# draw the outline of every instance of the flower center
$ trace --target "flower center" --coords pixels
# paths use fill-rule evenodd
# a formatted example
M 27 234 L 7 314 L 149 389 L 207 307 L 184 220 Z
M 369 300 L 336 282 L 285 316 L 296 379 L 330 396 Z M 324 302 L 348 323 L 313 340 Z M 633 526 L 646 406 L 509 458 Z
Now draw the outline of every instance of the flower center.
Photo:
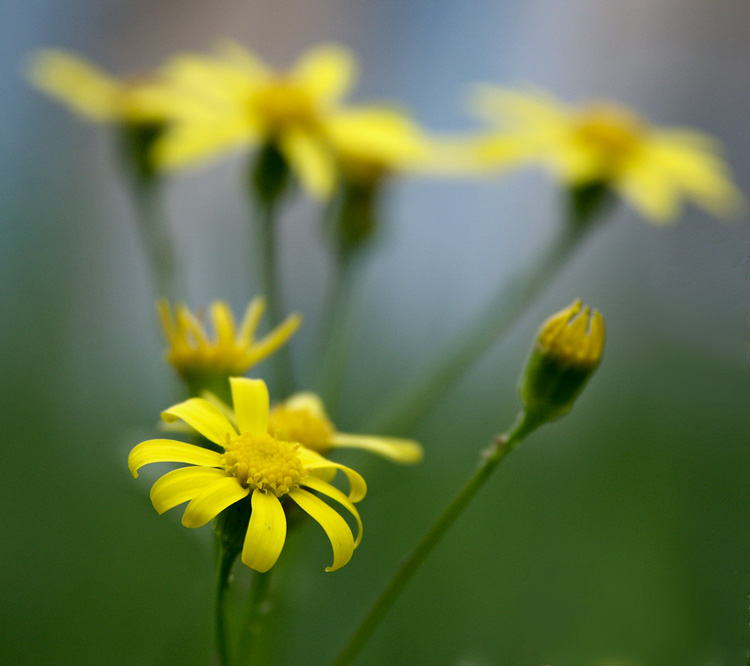
M 317 113 L 312 99 L 306 90 L 282 77 L 272 80 L 254 93 L 251 104 L 253 109 L 261 118 L 269 132 L 276 132 L 292 126 L 300 126 L 307 127 L 317 124 Z
M 271 490 L 278 498 L 296 488 L 306 472 L 297 454 L 298 444 L 278 439 L 266 434 L 253 434 L 246 432 L 234 437 L 228 436 L 225 446 L 225 469 L 238 478 L 244 486 L 265 491 Z
M 616 169 L 641 145 L 646 126 L 641 119 L 629 111 L 616 106 L 605 103 L 595 103 L 583 109 L 579 117 L 575 131 L 576 137 L 588 147 L 596 152 L 603 168 Z
M 335 431 L 333 424 L 326 418 L 314 414 L 310 411 L 305 409 L 292 409 L 282 406 L 277 406 L 271 410 L 269 417 L 269 431 L 279 438 L 284 440 L 298 442 L 307 448 L 320 453 L 325 453 L 331 449 L 330 440 Z

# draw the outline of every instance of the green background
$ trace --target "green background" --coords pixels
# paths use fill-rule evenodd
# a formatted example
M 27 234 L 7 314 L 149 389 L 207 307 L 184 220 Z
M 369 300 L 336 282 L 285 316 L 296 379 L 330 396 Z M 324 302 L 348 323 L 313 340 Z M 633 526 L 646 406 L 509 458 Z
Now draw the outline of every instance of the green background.
M 572 100 L 601 95 L 630 103 L 661 124 L 698 125 L 723 139 L 740 187 L 748 192 L 748 15 L 744 3 L 615 2 L 429 3 L 259 2 L 242 6 L 222 1 L 202 4 L 89 2 L 6 3 L 0 10 L 3 98 L 0 244 L 3 448 L 0 470 L 0 664 L 210 664 L 214 565 L 210 529 L 188 530 L 179 525 L 179 509 L 159 518 L 147 498 L 156 469 L 133 481 L 124 464 L 130 447 L 153 435 L 157 413 L 180 397 L 179 386 L 161 360 L 162 349 L 147 272 L 107 130 L 91 126 L 27 87 L 20 74 L 25 55 L 42 45 L 71 47 L 118 73 L 151 68 L 175 49 L 207 49 L 224 35 L 240 40 L 274 62 L 286 65 L 311 44 L 331 38 L 355 47 L 363 66 L 358 99 L 389 98 L 409 106 L 430 128 L 449 132 L 472 127 L 459 102 L 467 83 L 530 81 Z M 538 431 L 503 464 L 408 587 L 357 662 L 524 666 L 733 666 L 747 662 L 750 582 L 750 372 L 750 236 L 746 216 L 735 225 L 721 224 L 690 208 L 677 226 L 657 230 L 621 206 L 510 331 L 432 412 L 415 433 L 427 450 L 423 465 L 407 469 L 355 452 L 338 456 L 366 476 L 370 493 L 359 507 L 366 527 L 363 543 L 345 569 L 326 575 L 331 546 L 314 524 L 291 536 L 273 578 L 276 601 L 269 641 L 275 664 L 327 664 L 395 568 L 475 468 L 478 451 L 513 420 L 518 404 L 514 387 L 534 332 L 544 318 L 579 296 L 603 311 L 609 332 L 604 362 L 567 419 Z M 526 172 L 483 181 L 412 179 L 392 187 L 384 227 L 367 268 L 338 427 L 355 431 L 374 405 L 442 349 L 496 288 L 548 241 L 556 223 L 557 194 L 545 174 Z M 221 296 L 239 312 L 253 293 L 246 205 L 241 189 L 246 164 L 241 156 L 176 178 L 169 186 L 169 212 L 188 274 L 188 302 L 196 307 Z M 299 373 L 308 373 L 328 269 L 317 206 L 299 198 L 284 217 L 281 230 L 287 302 L 306 317 L 292 348 Z M 238 570 L 237 586 L 245 590 L 250 575 Z

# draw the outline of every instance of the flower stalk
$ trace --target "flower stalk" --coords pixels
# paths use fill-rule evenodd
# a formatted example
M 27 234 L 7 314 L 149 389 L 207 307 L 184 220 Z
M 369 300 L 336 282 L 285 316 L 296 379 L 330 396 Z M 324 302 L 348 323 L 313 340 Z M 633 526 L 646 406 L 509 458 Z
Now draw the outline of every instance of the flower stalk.
M 572 256 L 589 230 L 602 216 L 612 199 L 605 187 L 598 185 L 569 189 L 567 220 L 546 250 L 533 262 L 497 291 L 480 314 L 464 330 L 461 336 L 439 354 L 432 366 L 412 374 L 413 380 L 402 385 L 374 417 L 366 423 L 363 429 L 380 432 L 408 432 L 487 350 L 504 335 L 543 289 L 548 285 Z

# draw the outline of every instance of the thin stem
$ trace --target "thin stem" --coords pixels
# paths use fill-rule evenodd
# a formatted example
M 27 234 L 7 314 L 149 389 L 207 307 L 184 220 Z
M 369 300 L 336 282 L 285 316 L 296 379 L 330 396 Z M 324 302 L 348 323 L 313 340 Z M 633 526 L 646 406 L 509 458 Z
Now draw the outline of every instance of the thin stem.
M 319 393 L 329 411 L 334 412 L 339 398 L 355 329 L 357 296 L 363 273 L 362 258 L 358 252 L 353 254 L 339 254 L 336 259 L 329 284 L 319 331 L 319 351 L 315 375 Z
M 238 551 L 220 546 L 217 551 L 218 557 L 217 580 L 215 602 L 215 640 L 219 666 L 230 666 L 231 662 L 229 658 L 226 604 L 229 581 L 232 567 Z
M 159 180 L 155 177 L 146 181 L 137 183 L 132 188 L 138 232 L 151 269 L 155 290 L 158 296 L 173 302 L 180 297 L 181 286 L 178 276 L 178 264 L 174 240 L 163 211 L 161 199 L 161 189 Z
M 277 199 L 265 201 L 258 201 L 256 208 L 256 254 L 255 259 L 258 266 L 260 289 L 267 301 L 271 327 L 281 324 L 283 317 L 280 277 L 277 267 Z M 285 398 L 292 393 L 294 385 L 294 375 L 290 349 L 288 345 L 284 345 L 271 356 L 274 363 L 277 393 Z
M 464 330 L 460 337 L 435 357 L 433 365 L 421 371 L 411 373 L 413 379 L 404 383 L 392 393 L 381 410 L 362 427 L 363 431 L 370 432 L 403 434 L 408 432 L 428 411 L 487 350 L 494 343 L 503 336 L 539 293 L 548 284 L 571 257 L 593 222 L 598 219 L 609 200 L 609 192 L 605 185 L 595 183 L 570 190 L 566 220 L 554 240 L 540 256 L 499 289 L 484 309 Z
M 403 562 L 393 578 L 375 602 L 334 662 L 334 666 L 346 666 L 352 663 L 380 623 L 383 618 L 420 566 L 477 493 L 494 470 L 507 456 L 538 424 L 530 422 L 522 415 L 516 422 L 508 434 L 499 436 L 493 447 L 486 451 L 479 468 L 421 541 Z
M 249 591 L 242 633 L 238 642 L 238 662 L 251 666 L 260 665 L 264 663 L 261 638 L 265 614 L 264 605 L 267 599 L 271 575 L 270 571 L 264 573 L 254 572 L 251 586 Z

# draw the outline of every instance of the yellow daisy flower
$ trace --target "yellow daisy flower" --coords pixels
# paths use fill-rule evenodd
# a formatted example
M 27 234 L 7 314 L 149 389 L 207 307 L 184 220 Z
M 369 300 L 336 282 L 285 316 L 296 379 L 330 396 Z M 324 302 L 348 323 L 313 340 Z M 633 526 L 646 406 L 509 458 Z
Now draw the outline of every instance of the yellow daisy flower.
M 520 162 L 540 163 L 548 166 L 564 184 L 574 187 L 600 183 L 605 184 L 624 198 L 645 217 L 656 223 L 667 223 L 679 216 L 682 199 L 690 200 L 720 217 L 727 217 L 737 213 L 742 204 L 742 197 L 732 181 L 729 169 L 721 156 L 721 147 L 712 137 L 691 129 L 654 127 L 629 109 L 604 101 L 595 101 L 577 108 L 568 106 L 547 93 L 536 90 L 521 92 L 498 87 L 480 86 L 473 97 L 477 115 L 502 128 L 482 141 L 479 151 L 480 159 L 487 165 L 504 166 Z
M 249 567 L 260 572 L 268 571 L 278 559 L 286 539 L 286 519 L 283 504 L 289 498 L 321 525 L 330 540 L 333 551 L 333 563 L 325 571 L 334 571 L 348 563 L 362 536 L 362 522 L 354 504 L 366 495 L 366 485 L 363 478 L 352 469 L 330 461 L 296 443 L 268 435 L 269 397 L 264 381 L 244 378 L 230 378 L 236 429 L 222 411 L 203 398 L 192 398 L 163 411 L 162 418 L 166 421 L 182 420 L 202 435 L 223 449 L 223 453 L 168 439 L 149 440 L 136 445 L 129 455 L 128 464 L 134 478 L 143 465 L 161 462 L 187 463 L 193 466 L 179 468 L 165 474 L 153 485 L 150 497 L 159 514 L 187 501 L 181 524 L 193 528 L 205 525 L 224 510 L 251 494 L 252 509 L 240 559 Z M 310 490 L 336 501 L 351 513 L 359 527 L 356 540 L 349 526 L 339 514 Z M 340 469 L 349 479 L 350 489 L 349 497 L 326 481 Z
M 419 128 L 403 113 L 384 107 L 341 107 L 341 102 L 354 83 L 356 67 L 353 55 L 344 47 L 329 44 L 317 46 L 303 55 L 291 69 L 281 72 L 270 69 L 253 54 L 236 44 L 230 44 L 217 56 L 185 54 L 174 57 L 163 70 L 171 91 L 164 95 L 163 112 L 172 118 L 173 125 L 156 146 L 155 158 L 164 168 L 177 168 L 222 153 L 231 148 L 274 145 L 311 195 L 321 198 L 329 196 L 336 181 L 339 165 L 368 170 L 406 168 L 424 157 L 426 143 Z
M 159 122 L 162 118 L 159 106 L 150 100 L 153 83 L 149 78 L 117 79 L 75 54 L 59 49 L 43 49 L 32 56 L 28 73 L 31 81 L 36 87 L 64 104 L 77 113 L 93 121 L 134 124 Z
M 269 433 L 280 438 L 298 442 L 307 448 L 326 456 L 333 448 L 351 448 L 364 449 L 398 463 L 411 464 L 421 461 L 423 454 L 422 446 L 415 440 L 364 435 L 359 435 L 337 432 L 326 413 L 321 399 L 313 393 L 299 393 L 271 409 L 269 420 Z
M 174 317 L 166 300 L 157 302 L 163 330 L 168 344 L 166 358 L 182 377 L 189 380 L 194 377 L 217 376 L 226 377 L 240 375 L 281 347 L 294 333 L 301 322 L 301 315 L 292 314 L 262 339 L 256 341 L 254 336 L 266 306 L 265 298 L 256 297 L 249 304 L 238 328 L 235 323 L 232 313 L 226 302 L 219 300 L 212 302 L 209 307 L 215 338 L 211 339 L 203 323 L 183 304 L 177 305 Z

